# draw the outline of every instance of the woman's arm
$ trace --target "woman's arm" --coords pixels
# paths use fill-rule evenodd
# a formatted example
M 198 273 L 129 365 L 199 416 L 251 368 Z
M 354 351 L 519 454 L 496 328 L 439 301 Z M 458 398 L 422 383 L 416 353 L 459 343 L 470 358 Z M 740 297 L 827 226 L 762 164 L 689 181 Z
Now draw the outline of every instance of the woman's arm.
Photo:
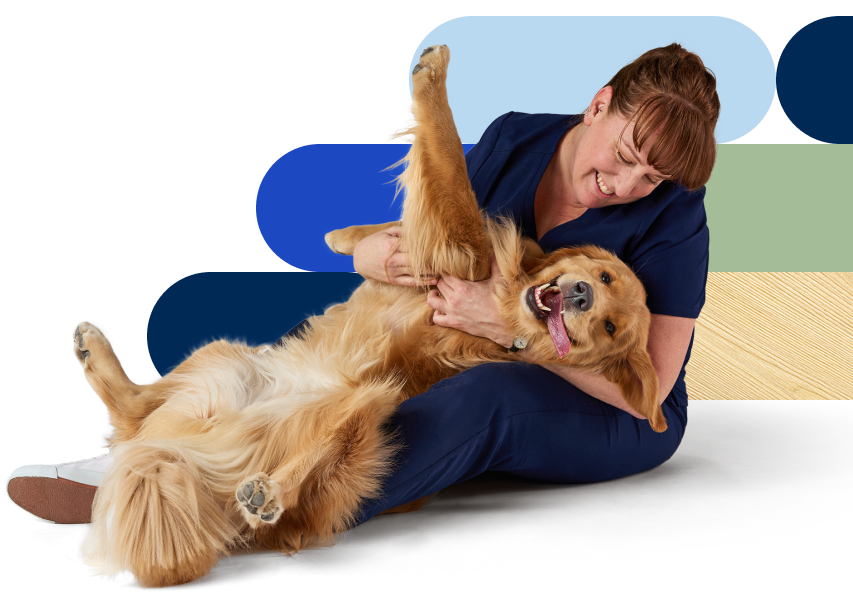
M 648 346 L 648 350 L 659 379 L 658 402 L 662 403 L 670 393 L 677 379 L 684 361 L 694 327 L 695 319 L 663 315 L 652 314 Z M 630 408 L 621 395 L 616 385 L 606 380 L 604 375 L 580 371 L 569 367 L 544 365 L 543 366 L 588 394 L 629 413 L 638 418 L 645 418 Z M 523 358 L 522 351 L 517 353 Z
M 426 301 L 435 311 L 433 319 L 436 324 L 458 329 L 476 336 L 487 338 L 504 347 L 510 347 L 514 336 L 503 321 L 494 298 L 494 288 L 499 282 L 500 274 L 493 257 L 490 280 L 471 282 L 446 275 L 437 281 L 438 289 L 430 291 Z M 695 319 L 652 314 L 648 350 L 659 379 L 659 404 L 665 400 L 678 377 L 692 335 Z M 400 227 L 392 227 L 363 239 L 355 248 L 354 261 L 356 271 L 364 277 L 401 285 L 414 286 L 416 281 L 410 275 L 407 253 L 400 239 Z M 629 413 L 638 418 L 644 418 L 628 406 L 616 387 L 602 375 L 560 366 L 544 366 L 593 397 Z M 523 360 L 525 354 L 523 350 L 515 354 Z M 433 278 L 420 284 L 436 284 Z
M 399 226 L 393 226 L 366 237 L 357 243 L 353 252 L 353 261 L 356 272 L 366 278 L 394 284 L 407 286 L 424 285 L 434 285 L 437 281 L 428 275 L 418 282 L 411 276 L 409 260 L 405 245 L 400 236 L 403 228 Z
M 438 281 L 438 291 L 434 290 L 428 295 L 427 302 L 435 311 L 433 319 L 436 324 L 458 329 L 473 335 L 488 338 L 505 347 L 510 347 L 513 335 L 501 318 L 494 298 L 493 287 L 497 283 L 498 271 L 493 264 L 491 279 L 480 282 L 471 282 L 451 277 L 444 277 Z M 669 394 L 679 375 L 691 338 L 695 319 L 652 314 L 648 350 L 659 379 L 659 403 L 663 402 Z M 638 418 L 645 418 L 628 406 L 615 384 L 610 382 L 601 374 L 590 373 L 563 366 L 544 366 L 588 394 L 629 413 Z M 523 361 L 525 352 L 521 350 L 516 355 Z

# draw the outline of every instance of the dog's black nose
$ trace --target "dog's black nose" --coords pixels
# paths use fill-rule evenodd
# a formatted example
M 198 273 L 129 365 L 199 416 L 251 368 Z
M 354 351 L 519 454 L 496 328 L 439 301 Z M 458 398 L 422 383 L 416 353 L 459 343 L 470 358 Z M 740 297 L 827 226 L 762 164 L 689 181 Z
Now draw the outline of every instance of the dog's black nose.
M 590 309 L 593 305 L 594 299 L 592 286 L 587 283 L 582 281 L 574 282 L 565 299 L 570 302 L 574 309 L 584 312 Z

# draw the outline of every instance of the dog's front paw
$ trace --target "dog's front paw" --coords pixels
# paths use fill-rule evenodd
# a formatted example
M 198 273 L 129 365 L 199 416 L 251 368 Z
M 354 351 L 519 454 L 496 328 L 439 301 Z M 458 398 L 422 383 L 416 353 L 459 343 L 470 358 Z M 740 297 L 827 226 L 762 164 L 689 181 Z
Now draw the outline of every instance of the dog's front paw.
M 336 230 L 330 232 L 325 235 L 324 239 L 329 248 L 336 253 L 344 255 L 353 255 L 356 245 L 362 237 L 355 235 L 357 227 L 354 226 Z
M 449 48 L 445 45 L 436 45 L 424 49 L 417 64 L 412 71 L 413 85 L 417 88 L 419 83 L 432 82 L 443 80 L 446 76 L 450 55 Z
M 236 497 L 241 507 L 241 512 L 252 529 L 262 525 L 275 523 L 281 515 L 283 510 L 280 500 L 280 486 L 266 474 L 260 473 L 241 483 L 236 492 Z

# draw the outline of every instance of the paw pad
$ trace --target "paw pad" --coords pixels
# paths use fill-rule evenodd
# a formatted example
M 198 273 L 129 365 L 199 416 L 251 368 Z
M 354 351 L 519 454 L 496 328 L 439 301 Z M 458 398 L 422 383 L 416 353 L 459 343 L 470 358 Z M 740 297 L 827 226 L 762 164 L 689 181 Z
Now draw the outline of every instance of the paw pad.
M 271 523 L 276 520 L 282 511 L 275 500 L 272 486 L 276 484 L 265 477 L 260 476 L 246 482 L 237 489 L 236 498 L 247 513 L 246 518 L 253 527 L 259 523 L 248 515 L 258 518 L 263 522 Z

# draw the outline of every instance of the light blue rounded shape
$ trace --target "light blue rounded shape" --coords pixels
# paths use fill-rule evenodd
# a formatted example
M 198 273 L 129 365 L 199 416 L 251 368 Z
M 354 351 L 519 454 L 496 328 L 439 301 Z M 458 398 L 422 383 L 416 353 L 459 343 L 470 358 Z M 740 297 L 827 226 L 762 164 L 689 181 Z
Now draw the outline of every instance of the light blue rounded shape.
M 757 34 L 739 22 L 723 17 L 463 17 L 446 22 L 432 31 L 414 51 L 409 73 L 417 63 L 422 49 L 437 44 L 447 44 L 452 52 L 448 76 L 448 96 L 462 143 L 476 143 L 489 124 L 497 117 L 508 112 L 573 114 L 581 112 L 618 70 L 648 50 L 676 42 L 698 55 L 717 77 L 717 88 L 722 108 L 715 134 L 719 143 L 732 141 L 748 133 L 764 118 L 773 100 L 775 88 L 775 66 L 769 51 Z

